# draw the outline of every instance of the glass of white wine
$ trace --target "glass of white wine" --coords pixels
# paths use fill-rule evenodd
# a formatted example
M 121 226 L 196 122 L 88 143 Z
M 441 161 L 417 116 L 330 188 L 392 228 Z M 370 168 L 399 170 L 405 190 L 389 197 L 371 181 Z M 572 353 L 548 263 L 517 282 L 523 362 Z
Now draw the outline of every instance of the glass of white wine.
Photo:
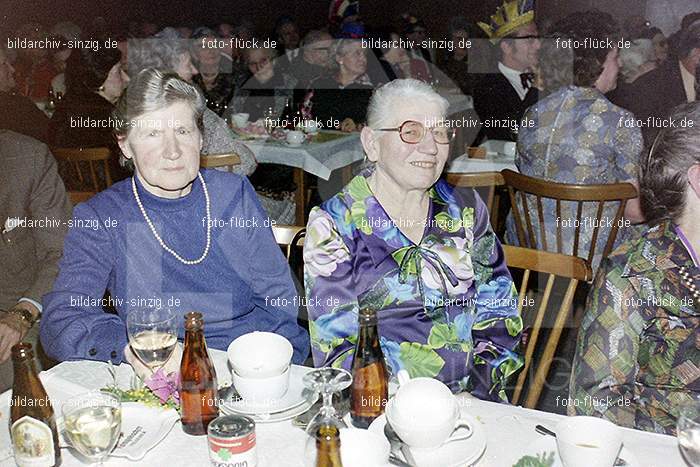
M 680 449 L 688 465 L 695 467 L 700 467 L 700 396 L 695 395 L 686 403 L 681 405 L 677 422 L 677 433 Z
M 121 430 L 121 404 L 119 398 L 112 394 L 99 391 L 92 391 L 69 399 L 62 406 L 62 411 L 64 423 L 64 432 L 68 440 L 75 450 L 96 465 L 101 466 L 117 444 Z
M 166 363 L 171 356 L 177 343 L 177 315 L 169 309 L 132 309 L 127 316 L 127 332 L 131 349 L 141 362 L 154 372 Z

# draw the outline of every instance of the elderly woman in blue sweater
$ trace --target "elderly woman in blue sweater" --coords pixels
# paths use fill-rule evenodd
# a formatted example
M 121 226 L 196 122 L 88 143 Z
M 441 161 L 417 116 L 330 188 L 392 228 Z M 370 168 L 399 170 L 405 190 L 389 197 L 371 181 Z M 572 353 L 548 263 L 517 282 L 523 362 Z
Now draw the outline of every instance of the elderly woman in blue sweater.
M 199 168 L 204 99 L 196 88 L 173 75 L 147 68 L 134 79 L 115 109 L 116 136 L 124 157 L 134 162 L 134 176 L 116 184 L 75 208 L 73 226 L 66 237 L 60 271 L 52 292 L 44 296 L 44 315 L 41 321 L 40 336 L 47 353 L 56 360 L 87 359 L 120 362 L 127 343 L 126 316 L 130 309 L 159 303 L 181 314 L 194 310 L 202 312 L 205 320 L 205 336 L 210 347 L 223 350 L 239 335 L 256 330 L 275 332 L 288 338 L 294 347 L 294 363 L 304 362 L 309 350 L 308 334 L 296 324 L 298 300 L 287 263 L 275 241 L 267 219 L 250 184 L 244 176 Z M 118 313 L 106 313 L 103 308 L 105 292 L 109 292 L 110 301 Z

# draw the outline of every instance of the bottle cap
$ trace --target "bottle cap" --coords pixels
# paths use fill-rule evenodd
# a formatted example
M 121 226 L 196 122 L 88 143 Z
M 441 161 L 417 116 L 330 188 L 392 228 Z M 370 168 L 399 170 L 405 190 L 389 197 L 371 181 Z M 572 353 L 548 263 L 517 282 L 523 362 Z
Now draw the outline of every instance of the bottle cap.
M 34 355 L 32 345 L 29 343 L 18 343 L 11 348 L 12 359 L 33 359 Z
M 200 328 L 203 326 L 203 318 L 202 313 L 198 312 L 189 312 L 184 315 L 185 321 L 185 329 Z

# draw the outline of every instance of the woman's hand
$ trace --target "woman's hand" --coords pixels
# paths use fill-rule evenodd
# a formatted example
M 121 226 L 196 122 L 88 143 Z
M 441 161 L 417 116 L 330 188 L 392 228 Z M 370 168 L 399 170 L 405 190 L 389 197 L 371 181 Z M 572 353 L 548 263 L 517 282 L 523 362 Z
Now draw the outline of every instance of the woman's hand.
M 352 132 L 357 130 L 358 128 L 357 124 L 350 118 L 345 118 L 340 124 L 340 130 L 344 132 Z
M 133 352 L 129 344 L 127 344 L 124 349 L 124 355 L 125 359 L 132 367 L 137 376 L 143 381 L 150 377 L 155 372 L 145 365 Z M 166 375 L 173 372 L 179 372 L 183 351 L 183 345 L 179 342 L 178 342 L 171 356 L 161 368 Z
M 20 342 L 24 337 L 30 328 L 29 324 L 17 314 L 11 313 L 3 312 L 0 321 L 0 363 L 5 362 L 10 356 L 12 347 Z

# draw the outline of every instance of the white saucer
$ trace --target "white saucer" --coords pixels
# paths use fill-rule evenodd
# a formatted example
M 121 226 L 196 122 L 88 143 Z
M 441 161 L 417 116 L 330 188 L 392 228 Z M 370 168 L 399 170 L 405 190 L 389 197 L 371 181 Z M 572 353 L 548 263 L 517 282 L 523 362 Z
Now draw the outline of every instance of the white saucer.
M 221 415 L 242 414 L 253 419 L 257 423 L 272 423 L 291 419 L 305 412 L 311 408 L 318 398 L 318 394 L 315 394 L 308 399 L 304 400 L 301 404 L 284 411 L 272 413 L 260 413 L 252 414 L 248 413 L 244 414 L 235 410 L 229 405 L 221 405 L 220 408 Z
M 230 401 L 223 401 L 221 407 L 229 412 L 250 415 L 274 414 L 291 410 L 302 405 L 312 398 L 312 392 L 304 387 L 303 376 L 314 368 L 312 368 L 296 365 L 290 365 L 289 386 L 287 392 L 279 399 L 256 403 L 248 401 L 244 399 L 234 402 Z
M 514 464 L 523 457 L 527 455 L 536 457 L 544 453 L 554 453 L 554 463 L 551 467 L 563 467 L 563 464 L 558 454 L 556 439 L 551 436 L 543 436 L 545 435 L 539 437 L 536 441 L 528 445 L 526 451 L 513 460 L 512 464 Z M 623 445 L 619 455 L 620 458 L 624 459 L 629 467 L 636 467 L 641 465 L 635 455 Z
M 486 438 L 485 433 L 480 424 L 472 417 L 463 413 L 460 417 L 468 420 L 473 428 L 473 434 L 468 439 L 453 441 L 434 449 L 410 449 L 418 467 L 460 467 L 473 464 L 482 456 L 486 448 Z M 368 429 L 384 437 L 384 427 L 386 423 L 385 415 L 383 414 L 372 422 Z

